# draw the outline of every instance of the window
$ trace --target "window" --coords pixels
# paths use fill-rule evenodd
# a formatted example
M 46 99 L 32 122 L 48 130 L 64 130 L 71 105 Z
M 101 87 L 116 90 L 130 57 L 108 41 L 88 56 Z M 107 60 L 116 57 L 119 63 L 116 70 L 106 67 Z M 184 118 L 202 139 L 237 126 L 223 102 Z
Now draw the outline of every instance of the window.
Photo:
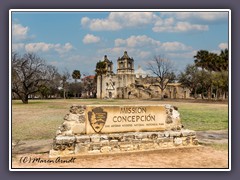
M 129 61 L 128 66 L 128 68 L 131 68 L 131 63 Z
M 124 66 L 123 62 L 120 62 L 120 68 L 124 68 Z

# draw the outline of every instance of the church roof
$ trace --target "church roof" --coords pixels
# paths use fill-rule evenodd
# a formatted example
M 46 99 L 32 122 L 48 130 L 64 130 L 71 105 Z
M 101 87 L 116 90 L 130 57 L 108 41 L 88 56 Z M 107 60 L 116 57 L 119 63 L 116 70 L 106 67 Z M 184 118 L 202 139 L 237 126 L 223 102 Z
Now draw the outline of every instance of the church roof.
M 124 55 L 120 58 L 118 58 L 122 60 L 125 59 L 129 59 L 134 60 L 128 56 L 127 51 L 124 51 Z
M 104 62 L 111 63 L 113 62 L 111 61 L 107 58 L 107 55 L 105 55 L 104 58 Z

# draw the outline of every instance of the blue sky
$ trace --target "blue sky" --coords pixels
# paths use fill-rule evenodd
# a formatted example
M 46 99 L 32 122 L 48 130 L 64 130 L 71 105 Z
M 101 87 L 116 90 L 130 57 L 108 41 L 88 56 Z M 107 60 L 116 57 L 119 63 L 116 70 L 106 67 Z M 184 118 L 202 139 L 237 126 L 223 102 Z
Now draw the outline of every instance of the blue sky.
M 195 61 L 193 57 L 197 51 L 202 49 L 217 53 L 222 49 L 227 48 L 229 43 L 228 34 L 228 12 L 214 11 L 216 12 L 196 12 L 192 11 L 184 12 L 160 12 L 154 11 L 142 12 L 87 12 L 83 11 L 75 12 L 20 12 L 12 11 L 12 49 L 18 53 L 33 52 L 45 59 L 47 63 L 55 66 L 61 71 L 67 70 L 71 73 L 75 69 L 80 70 L 82 74 L 94 74 L 95 64 L 106 55 L 114 64 L 114 69 L 116 69 L 117 58 L 122 56 L 126 50 L 131 58 L 133 57 L 135 65 L 135 71 L 140 64 L 143 70 L 147 70 L 147 63 L 152 60 L 155 55 L 160 55 L 170 60 L 174 63 L 174 69 L 178 73 L 184 69 L 187 64 L 191 64 Z

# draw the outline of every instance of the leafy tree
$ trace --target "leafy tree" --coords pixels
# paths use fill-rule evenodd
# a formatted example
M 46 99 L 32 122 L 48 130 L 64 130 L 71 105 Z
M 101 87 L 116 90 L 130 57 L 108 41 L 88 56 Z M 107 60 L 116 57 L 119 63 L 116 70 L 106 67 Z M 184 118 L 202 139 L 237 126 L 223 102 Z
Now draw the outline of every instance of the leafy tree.
M 77 80 L 81 78 L 81 74 L 79 70 L 74 70 L 72 74 L 72 77 L 75 81 L 75 85 L 73 85 L 74 89 L 73 87 L 74 92 L 73 92 L 75 95 L 76 98 L 77 93 L 80 89 L 77 88 Z
M 220 66 L 220 70 L 218 71 L 228 71 L 229 61 L 229 53 L 228 49 L 224 49 L 226 50 L 221 50 L 221 52 L 219 56 L 220 57 L 220 61 L 221 65 Z
M 68 81 L 70 77 L 70 75 L 68 71 L 68 70 L 65 69 L 62 75 L 60 75 L 61 83 L 63 91 L 63 98 L 66 99 L 67 95 L 67 90 L 68 92 L 69 85 Z
M 93 98 L 94 97 L 96 96 L 96 90 L 97 86 L 96 88 L 97 84 L 95 78 L 95 76 L 87 76 L 82 79 L 83 85 L 83 90 L 86 94 L 88 98 L 91 94 Z
M 79 97 L 82 92 L 83 89 L 82 84 L 83 83 L 80 82 L 76 83 L 70 83 L 69 86 L 69 93 L 73 95 L 71 96 L 78 97 Z
M 226 94 L 228 91 L 228 72 L 226 71 L 222 71 L 220 72 L 214 72 L 213 75 L 213 83 L 215 91 L 216 97 L 214 98 L 219 99 L 225 99 Z
M 165 88 L 166 88 L 168 83 L 172 80 L 174 76 L 173 65 L 170 60 L 166 59 L 159 55 L 160 56 L 155 56 L 152 61 L 148 63 L 148 67 L 151 72 L 157 76 L 157 78 L 156 80 L 158 85 L 161 90 L 161 98 L 163 98 L 163 92 Z
M 184 71 L 185 72 L 181 72 L 178 77 L 179 81 L 183 86 L 187 88 L 194 94 L 194 98 L 197 98 L 197 90 L 200 84 L 199 85 L 200 81 L 200 74 L 201 76 L 199 69 L 194 65 L 187 65 L 187 66 Z
M 106 75 L 107 70 L 106 69 L 106 63 L 103 61 L 99 61 L 98 63 L 97 61 L 95 72 L 96 72 L 96 76 L 100 76 L 100 99 L 102 99 L 102 77 L 105 73 Z
M 205 87 L 201 89 L 207 89 L 208 93 L 208 99 L 211 99 L 212 97 L 212 92 L 215 87 L 213 87 L 214 85 L 213 78 L 216 84 L 216 72 L 219 72 L 228 71 L 228 59 L 229 55 L 228 53 L 228 49 L 224 49 L 226 50 L 221 50 L 221 52 L 219 55 L 215 53 L 209 52 L 205 50 L 202 50 L 198 51 L 196 55 L 194 56 L 195 60 L 194 60 L 196 67 L 201 67 L 202 71 L 201 85 Z
M 194 59 L 195 64 L 197 67 L 201 67 L 202 69 L 202 70 L 207 68 L 208 66 L 207 60 L 209 56 L 209 52 L 206 50 L 200 50 L 200 52 L 199 50 L 195 56 L 194 55 L 195 61 Z
M 81 74 L 79 70 L 74 70 L 72 74 L 72 78 L 76 81 L 74 82 L 77 83 L 77 80 L 81 78 Z
M 47 85 L 55 76 L 57 74 L 57 70 L 54 66 L 48 65 L 47 65 L 43 59 L 32 53 L 27 53 L 22 56 L 16 53 L 12 53 L 12 92 L 17 94 L 20 99 L 21 99 L 23 103 L 27 104 L 29 96 L 39 92 L 42 87 Z

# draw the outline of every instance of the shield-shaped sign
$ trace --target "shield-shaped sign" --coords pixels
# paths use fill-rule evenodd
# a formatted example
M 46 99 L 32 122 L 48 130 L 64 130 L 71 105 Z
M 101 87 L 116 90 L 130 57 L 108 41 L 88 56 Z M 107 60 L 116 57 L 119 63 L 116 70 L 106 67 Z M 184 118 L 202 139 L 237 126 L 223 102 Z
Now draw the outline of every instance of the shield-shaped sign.
M 105 124 L 107 117 L 107 112 L 103 111 L 104 110 L 100 107 L 95 107 L 97 108 L 92 109 L 92 111 L 89 111 L 88 114 L 88 119 L 90 123 L 91 126 L 96 133 L 99 133 L 101 131 Z

